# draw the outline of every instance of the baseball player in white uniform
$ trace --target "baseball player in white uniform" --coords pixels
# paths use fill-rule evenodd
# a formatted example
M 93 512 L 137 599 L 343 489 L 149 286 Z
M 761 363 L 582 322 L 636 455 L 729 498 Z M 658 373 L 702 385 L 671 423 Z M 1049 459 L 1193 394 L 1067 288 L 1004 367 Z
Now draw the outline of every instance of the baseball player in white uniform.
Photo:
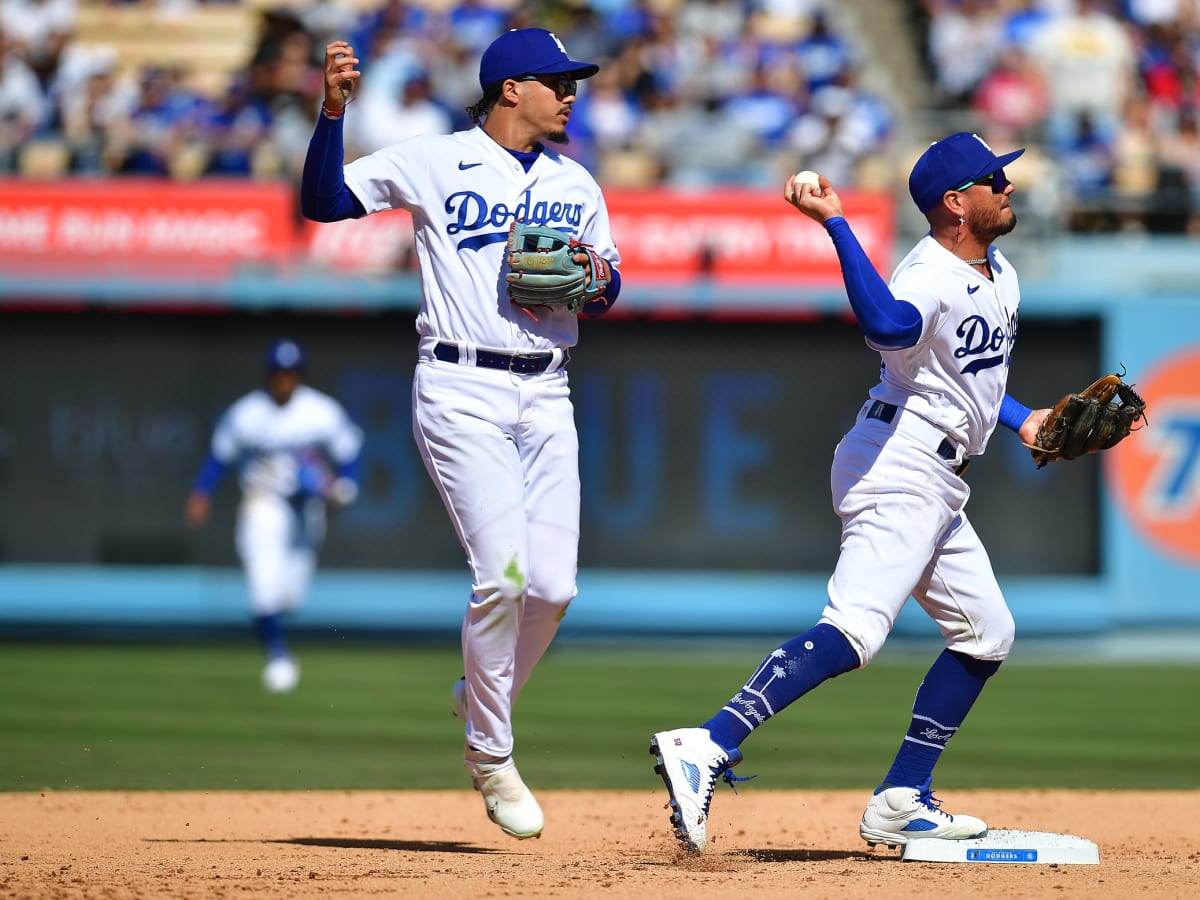
M 613 268 L 607 289 L 582 307 L 585 318 L 605 313 L 619 292 L 618 258 L 601 189 L 583 167 L 545 144 L 567 142 L 565 128 L 576 98 L 577 80 L 595 74 L 598 66 L 570 59 L 558 38 L 541 28 L 521 28 L 502 33 L 482 54 L 479 76 L 482 99 L 468 111 L 477 127 L 449 135 L 417 136 L 343 165 L 342 121 L 355 110 L 344 102 L 359 74 L 352 46 L 337 40 L 326 47 L 325 102 L 311 142 L 303 174 L 302 208 L 308 219 L 331 221 L 401 208 L 412 214 L 422 278 L 422 304 L 416 320 L 419 351 L 412 392 L 414 439 L 466 553 L 472 580 L 462 627 L 464 677 L 454 688 L 454 711 L 465 723 L 465 764 L 492 820 L 509 835 L 523 839 L 541 835 L 544 815 L 513 764 L 512 705 L 552 640 L 576 590 L 580 505 L 578 444 L 566 366 L 578 336 L 578 318 L 561 307 L 532 314 L 512 303 L 506 291 L 506 240 L 513 221 L 552 226 L 587 244 Z
M 1010 202 L 1013 189 L 1003 169 L 1024 151 L 998 156 L 974 134 L 957 133 L 929 146 L 910 174 L 910 192 L 931 230 L 898 265 L 889 285 L 876 273 L 848 225 L 834 186 L 822 175 L 817 186 L 789 180 L 785 199 L 828 230 L 838 253 L 848 297 L 867 342 L 882 357 L 881 378 L 835 451 L 831 480 L 834 507 L 842 522 L 841 551 L 818 624 L 774 650 L 725 706 L 701 726 L 654 734 L 650 748 L 671 798 L 671 822 L 682 844 L 702 851 L 707 841 L 707 813 L 717 778 L 737 780 L 729 770 L 742 760 L 740 745 L 758 726 L 825 680 L 872 662 L 910 595 L 937 624 L 947 644 L 916 693 L 911 722 L 892 765 L 873 795 L 860 822 L 860 835 L 871 845 L 901 846 L 914 837 L 956 840 L 979 836 L 988 830 L 984 820 L 945 812 L 932 794 L 932 769 L 983 688 L 1011 650 L 1015 627 L 987 555 L 964 510 L 971 490 L 964 478 L 969 460 L 982 454 L 998 422 L 1030 444 L 1049 409 L 1030 411 L 1005 392 L 1017 329 L 1019 288 L 1013 267 L 991 243 L 1016 225 Z
M 266 357 L 266 385 L 241 397 L 226 410 L 215 427 L 210 448 L 185 503 L 185 518 L 196 528 L 208 520 L 213 493 L 228 470 L 238 468 L 242 496 L 236 523 L 236 547 L 246 578 L 251 611 L 267 660 L 261 677 L 269 692 L 282 693 L 294 690 L 301 674 L 285 639 L 283 617 L 303 602 L 315 571 L 318 552 L 325 536 L 327 507 L 341 508 L 354 501 L 358 493 L 358 467 L 364 433 L 333 398 L 303 383 L 306 356 L 296 341 L 283 338 L 271 344 Z

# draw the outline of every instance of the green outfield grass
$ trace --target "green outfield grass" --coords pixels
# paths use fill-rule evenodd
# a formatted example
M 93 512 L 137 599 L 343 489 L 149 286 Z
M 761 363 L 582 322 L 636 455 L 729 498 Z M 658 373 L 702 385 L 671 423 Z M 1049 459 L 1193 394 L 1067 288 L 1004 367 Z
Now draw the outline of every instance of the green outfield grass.
M 461 728 L 449 711 L 449 687 L 462 671 L 457 647 L 349 642 L 296 645 L 304 676 L 297 693 L 270 697 L 260 690 L 258 650 L 251 644 L 0 643 L 0 790 L 149 789 L 461 789 L 469 785 L 461 765 Z M 1200 667 L 1183 665 L 1088 666 L 1016 664 L 1001 669 L 939 766 L 937 783 L 942 789 L 1056 787 L 1111 789 L 1200 789 Z M 558 644 L 540 667 L 517 708 L 518 759 L 527 781 L 539 788 L 652 788 L 658 785 L 646 747 L 656 730 L 698 724 L 723 703 L 773 645 L 748 648 L 672 645 L 663 651 Z M 825 685 L 773 720 L 743 746 L 746 759 L 737 774 L 759 774 L 753 789 L 871 787 L 880 779 L 907 725 L 911 699 L 929 660 L 889 659 L 886 652 L 874 665 Z

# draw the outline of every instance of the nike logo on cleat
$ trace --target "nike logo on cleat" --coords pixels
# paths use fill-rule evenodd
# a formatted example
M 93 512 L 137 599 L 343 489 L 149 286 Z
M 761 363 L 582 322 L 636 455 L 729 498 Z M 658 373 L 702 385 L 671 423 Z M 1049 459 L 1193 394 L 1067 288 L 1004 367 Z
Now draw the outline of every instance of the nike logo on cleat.
M 968 295 L 971 295 L 978 291 L 981 285 L 975 285 L 967 287 L 967 291 Z M 460 163 L 460 168 L 462 167 Z
M 464 171 L 481 165 L 483 164 L 479 162 L 471 163 L 467 163 L 461 160 L 458 165 L 459 170 Z

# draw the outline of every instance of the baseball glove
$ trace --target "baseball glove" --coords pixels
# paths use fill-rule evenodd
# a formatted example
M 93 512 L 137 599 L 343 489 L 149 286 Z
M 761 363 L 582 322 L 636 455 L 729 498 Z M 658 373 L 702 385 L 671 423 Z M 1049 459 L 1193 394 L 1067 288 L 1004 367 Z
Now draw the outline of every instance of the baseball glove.
M 1144 419 L 1146 403 L 1118 374 L 1108 374 L 1081 391 L 1063 396 L 1041 424 L 1034 444 L 1026 444 L 1039 468 L 1055 460 L 1072 460 L 1084 455 L 1113 447 L 1130 434 L 1135 424 Z
M 511 227 L 507 244 L 507 263 L 510 271 L 505 275 L 511 300 L 528 311 L 537 307 L 565 308 L 571 314 L 578 314 L 585 304 L 602 294 L 611 280 L 611 269 L 607 261 L 594 252 L 590 245 L 581 243 L 559 229 L 515 221 Z M 580 264 L 573 258 L 579 254 L 586 255 L 587 262 Z

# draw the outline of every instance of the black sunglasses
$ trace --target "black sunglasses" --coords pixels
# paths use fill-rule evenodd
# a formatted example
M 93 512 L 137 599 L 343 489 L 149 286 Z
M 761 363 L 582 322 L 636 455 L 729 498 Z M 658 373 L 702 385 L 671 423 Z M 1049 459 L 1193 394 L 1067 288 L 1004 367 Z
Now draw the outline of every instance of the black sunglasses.
M 1001 194 L 1006 190 L 1010 183 L 1002 169 L 976 179 L 968 181 L 955 189 L 962 192 L 972 186 L 978 185 L 989 186 L 994 194 Z
M 575 95 L 578 87 L 578 80 L 563 74 L 549 75 L 525 74 L 513 79 L 520 82 L 527 81 L 539 81 L 555 91 L 557 99 L 562 100 L 569 96 Z M 549 81 L 543 79 L 554 79 Z

